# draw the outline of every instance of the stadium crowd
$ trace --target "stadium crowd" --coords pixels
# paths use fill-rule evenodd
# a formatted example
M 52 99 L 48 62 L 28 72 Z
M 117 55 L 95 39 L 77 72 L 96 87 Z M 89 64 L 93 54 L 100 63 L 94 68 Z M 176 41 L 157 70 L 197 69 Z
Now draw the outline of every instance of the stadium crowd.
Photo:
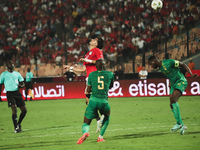
M 60 64 L 65 63 L 65 47 L 67 51 L 67 61 L 78 63 L 79 58 L 83 57 L 86 53 L 88 51 L 87 42 L 91 35 L 102 36 L 105 42 L 103 52 L 104 52 L 104 56 L 111 68 L 118 64 L 132 60 L 135 55 L 142 52 L 145 44 L 149 44 L 150 47 L 158 43 L 159 39 L 164 36 L 172 37 L 177 34 L 185 27 L 187 23 L 195 25 L 199 21 L 200 11 L 200 0 L 173 0 L 164 0 L 162 10 L 156 11 L 151 8 L 151 0 L 93 0 L 89 1 L 83 0 L 5 0 L 0 2 L 0 54 L 1 58 L 5 56 L 13 59 L 17 67 L 23 64 L 34 64 L 37 60 L 37 64 L 46 63 L 55 63 Z M 66 38 L 66 46 L 64 43 Z

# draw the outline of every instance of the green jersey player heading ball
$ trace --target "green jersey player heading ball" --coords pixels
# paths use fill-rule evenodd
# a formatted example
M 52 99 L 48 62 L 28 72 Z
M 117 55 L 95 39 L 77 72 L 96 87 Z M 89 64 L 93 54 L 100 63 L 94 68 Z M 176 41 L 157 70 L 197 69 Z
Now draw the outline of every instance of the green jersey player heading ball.
M 178 100 L 182 94 L 182 92 L 186 89 L 187 85 L 187 80 L 183 74 L 181 72 L 179 68 L 183 68 L 186 71 L 192 76 L 190 77 L 198 77 L 198 75 L 197 74 L 193 74 L 187 65 L 179 61 L 171 59 L 169 59 L 161 61 L 157 58 L 155 56 L 151 56 L 150 58 L 149 56 L 148 62 L 152 67 L 152 68 L 156 69 L 159 68 L 164 75 L 168 78 L 169 78 L 171 84 L 170 91 L 170 106 L 175 118 L 177 122 L 177 124 L 170 130 L 173 132 L 178 131 L 176 130 L 180 129 L 180 133 L 182 136 L 187 128 L 184 124 L 183 124 L 180 113 L 180 108 L 178 104 Z
M 101 142 L 105 141 L 103 138 L 103 136 L 107 127 L 109 123 L 110 117 L 110 106 L 108 102 L 108 92 L 111 87 L 112 89 L 114 78 L 114 77 L 113 73 L 109 71 L 103 70 L 105 68 L 105 64 L 104 60 L 100 59 L 96 61 L 96 65 L 97 71 L 91 72 L 89 75 L 87 85 L 87 93 L 90 93 L 92 90 L 92 93 L 90 97 L 89 103 L 85 111 L 84 120 L 84 122 L 82 126 L 82 131 L 83 135 L 77 142 L 77 144 L 82 144 L 87 137 L 89 137 L 89 126 L 93 118 L 94 119 L 98 115 L 97 111 L 99 111 L 101 115 L 102 126 L 100 132 L 100 134 L 97 140 L 97 142 Z

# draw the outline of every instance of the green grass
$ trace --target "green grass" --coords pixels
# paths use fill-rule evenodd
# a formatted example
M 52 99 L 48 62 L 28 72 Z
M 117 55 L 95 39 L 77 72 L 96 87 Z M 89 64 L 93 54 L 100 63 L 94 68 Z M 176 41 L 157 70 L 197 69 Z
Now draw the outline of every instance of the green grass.
M 13 132 L 13 126 L 11 116 L 11 109 L 7 107 L 7 102 L 0 102 L 0 150 L 10 149 L 35 150 L 80 150 L 84 149 L 91 150 L 104 150 L 111 149 L 116 150 L 120 149 L 129 150 L 176 150 L 196 150 L 200 149 L 200 96 L 186 96 L 180 98 L 179 103 L 184 124 L 189 128 L 185 133 L 185 135 L 180 135 L 180 131 L 171 134 L 170 130 L 176 123 L 170 108 L 169 105 L 169 97 L 132 98 L 116 98 L 108 99 L 111 107 L 111 118 L 110 123 L 104 136 L 105 142 L 99 143 L 96 142 L 98 134 L 95 134 L 96 126 L 96 120 L 93 120 L 90 126 L 90 137 L 81 145 L 76 144 L 77 140 L 82 136 L 82 126 L 85 107 L 85 99 L 61 100 L 32 101 L 26 103 L 28 111 L 27 115 L 22 124 L 23 132 L 17 134 Z M 19 117 L 20 110 L 18 110 L 18 115 Z

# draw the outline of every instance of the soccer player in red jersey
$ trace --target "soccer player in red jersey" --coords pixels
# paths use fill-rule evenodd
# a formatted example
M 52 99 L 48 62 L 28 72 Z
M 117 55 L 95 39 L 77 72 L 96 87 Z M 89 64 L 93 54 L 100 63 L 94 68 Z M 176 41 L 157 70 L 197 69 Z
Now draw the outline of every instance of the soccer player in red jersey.
M 100 37 L 92 37 L 90 41 L 89 42 L 89 51 L 85 56 L 85 57 L 80 59 L 79 61 L 83 61 L 83 65 L 85 65 L 85 67 L 81 69 L 76 69 L 74 66 L 73 71 L 78 72 L 85 72 L 86 70 L 86 84 L 87 82 L 87 80 L 90 73 L 97 70 L 96 65 L 96 61 L 100 59 L 104 59 L 103 56 L 103 52 L 100 50 L 103 48 L 104 44 L 104 42 L 102 38 Z M 103 118 L 102 116 L 100 121 L 100 117 L 98 117 L 96 118 L 97 122 L 97 128 L 96 132 L 97 134 L 100 130 L 101 126 L 101 120 L 103 120 Z M 87 93 L 87 92 L 85 89 L 86 99 L 86 104 L 88 104 L 91 93 Z M 67 69 L 70 67 L 65 65 L 64 65 L 63 69 Z M 86 85 L 86 89 L 87 89 L 87 84 Z
M 96 66 L 95 64 L 97 60 L 102 59 L 103 59 L 103 53 L 100 49 L 104 48 L 103 47 L 104 42 L 102 38 L 100 37 L 96 37 L 98 38 L 92 38 L 89 43 L 90 49 L 90 50 L 85 56 L 85 57 L 80 59 L 80 61 L 81 61 L 85 62 L 82 64 L 86 66 L 86 82 L 90 73 L 97 70 Z M 90 93 L 87 93 L 86 96 L 86 103 L 88 103 L 89 99 Z

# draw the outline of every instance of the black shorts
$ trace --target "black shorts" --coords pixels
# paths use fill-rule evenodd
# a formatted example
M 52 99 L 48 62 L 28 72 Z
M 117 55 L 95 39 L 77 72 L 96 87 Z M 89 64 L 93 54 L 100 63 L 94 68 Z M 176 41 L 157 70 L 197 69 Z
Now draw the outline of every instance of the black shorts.
M 33 85 L 31 81 L 29 82 L 25 82 L 25 86 L 26 90 L 31 89 L 33 89 Z
M 8 107 L 11 107 L 11 105 L 17 105 L 17 107 L 21 107 L 25 105 L 25 103 L 22 97 L 22 94 L 18 91 L 7 91 L 6 96 L 7 94 Z

